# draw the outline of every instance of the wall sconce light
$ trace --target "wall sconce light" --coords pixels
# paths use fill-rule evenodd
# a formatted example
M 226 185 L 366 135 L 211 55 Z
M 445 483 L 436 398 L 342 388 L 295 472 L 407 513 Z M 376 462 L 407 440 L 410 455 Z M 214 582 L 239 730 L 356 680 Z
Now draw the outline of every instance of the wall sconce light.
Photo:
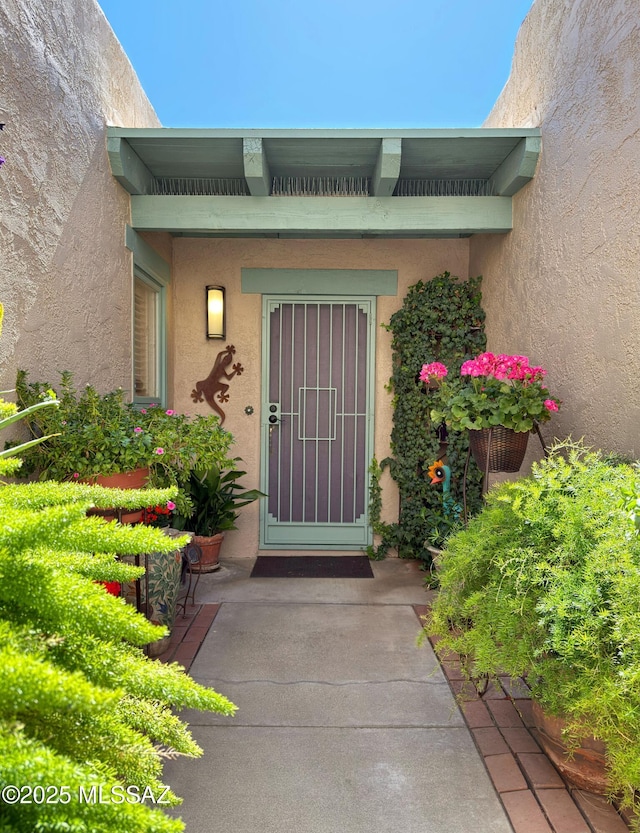
M 206 286 L 207 308 L 207 338 L 225 339 L 225 291 L 224 287 L 218 286 Z

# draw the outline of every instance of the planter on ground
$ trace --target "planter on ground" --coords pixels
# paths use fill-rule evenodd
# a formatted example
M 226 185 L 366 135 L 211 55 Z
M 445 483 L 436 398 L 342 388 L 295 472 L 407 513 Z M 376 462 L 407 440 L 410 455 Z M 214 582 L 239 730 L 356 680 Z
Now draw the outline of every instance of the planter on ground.
M 533 717 L 538 734 L 538 739 L 547 755 L 562 775 L 577 788 L 604 795 L 608 792 L 610 785 L 606 767 L 605 747 L 602 742 L 592 737 L 584 737 L 578 744 L 567 745 L 563 733 L 567 726 L 567 721 L 563 718 L 547 715 L 536 701 L 532 701 Z
M 176 610 L 176 603 L 180 588 L 182 569 L 182 549 L 177 549 L 169 553 L 151 553 L 138 557 L 138 563 L 146 568 L 146 574 L 136 582 L 129 582 L 123 586 L 123 595 L 126 601 L 136 606 L 154 624 L 165 626 L 170 632 L 174 625 Z M 164 651 L 170 640 L 170 635 L 147 646 L 149 655 L 156 656 Z M 164 529 L 164 533 L 173 538 L 185 534 L 172 529 Z M 136 556 L 122 556 L 122 560 L 131 563 L 136 563 Z
M 220 565 L 219 561 L 220 551 L 224 537 L 224 533 L 218 533 L 212 536 L 206 536 L 194 535 L 187 550 L 187 554 L 190 561 L 191 569 L 193 573 L 204 573 L 213 572 L 219 569 Z

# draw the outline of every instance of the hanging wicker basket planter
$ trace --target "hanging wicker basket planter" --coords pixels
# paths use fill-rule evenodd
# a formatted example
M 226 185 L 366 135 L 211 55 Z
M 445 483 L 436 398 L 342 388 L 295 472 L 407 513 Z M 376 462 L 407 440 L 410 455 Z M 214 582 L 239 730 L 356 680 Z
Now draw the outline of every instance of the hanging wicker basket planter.
M 500 426 L 469 431 L 471 452 L 476 463 L 482 472 L 518 472 L 524 459 L 527 447 L 529 432 L 516 432 L 511 429 Z M 487 454 L 489 450 L 489 464 L 487 470 Z

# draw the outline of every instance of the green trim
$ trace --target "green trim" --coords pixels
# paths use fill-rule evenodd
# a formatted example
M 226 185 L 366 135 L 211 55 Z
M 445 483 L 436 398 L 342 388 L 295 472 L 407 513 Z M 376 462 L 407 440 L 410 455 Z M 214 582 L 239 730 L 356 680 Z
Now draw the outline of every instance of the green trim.
M 157 333 L 158 339 L 157 350 L 158 372 L 158 396 L 144 397 L 135 394 L 135 383 L 134 387 L 133 404 L 142 407 L 149 405 L 154 402 L 166 408 L 168 387 L 167 380 L 167 331 L 166 296 L 167 289 L 165 284 L 160 283 L 138 266 L 134 264 L 134 280 L 140 280 L 158 293 L 158 315 L 156 324 L 158 329 Z M 132 361 L 135 347 L 132 343 Z
M 322 523 L 311 524 L 291 523 L 269 524 L 268 502 L 260 501 L 260 549 L 337 550 L 360 550 L 372 545 L 373 535 L 369 521 L 368 475 L 366 471 L 367 491 L 365 498 L 365 510 L 361 518 L 362 522 L 338 525 Z M 260 474 L 261 490 L 266 492 L 268 484 L 269 446 L 270 427 L 268 416 L 270 355 L 269 342 L 269 314 L 274 305 L 280 303 L 311 303 L 324 301 L 324 297 L 316 291 L 313 295 L 300 296 L 294 299 L 281 293 L 263 296 L 262 314 L 261 419 Z M 376 379 L 375 364 L 377 321 L 377 301 L 375 297 L 352 294 L 338 298 L 341 303 L 365 304 L 368 308 L 367 413 L 366 447 L 364 457 L 367 463 L 373 455 L 374 443 L 375 385 Z M 311 273 L 355 273 L 355 270 L 306 270 Z M 269 272 L 286 271 L 302 275 L 304 270 L 242 270 L 248 272 Z
M 372 181 L 371 193 L 377 197 L 388 197 L 392 196 L 400 174 L 402 155 L 402 138 L 382 138 L 381 144 Z
M 125 244 L 127 248 L 133 252 L 134 263 L 155 279 L 159 283 L 164 286 L 168 285 L 171 280 L 171 267 L 158 253 L 155 249 L 146 242 L 134 229 L 127 225 L 125 231 Z
M 132 226 L 139 230 L 182 232 L 225 232 L 305 234 L 364 234 L 377 236 L 429 234 L 436 232 L 463 234 L 482 233 L 502 233 L 512 230 L 512 206 L 510 197 L 312 197 L 241 197 L 175 196 L 141 196 L 131 195 Z
M 166 407 L 168 398 L 167 363 L 167 290 L 171 280 L 171 270 L 169 264 L 133 229 L 127 225 L 125 229 L 125 245 L 133 253 L 133 269 L 134 279 L 139 279 L 158 292 L 158 371 L 159 397 L 141 397 L 135 395 L 135 383 L 133 387 L 134 391 L 133 403 L 142 407 L 160 399 L 159 404 Z M 132 341 L 131 349 L 132 361 L 135 347 Z M 134 323 L 132 319 L 132 335 Z
M 323 139 L 344 138 L 446 138 L 495 138 L 537 136 L 541 135 L 541 128 L 478 128 L 380 129 L 371 128 L 355 129 L 346 128 L 298 129 L 260 129 L 214 128 L 143 128 L 107 127 L 108 137 L 137 138 L 167 138 L 176 139 L 239 138 L 252 137 L 296 139 L 301 138 Z
M 130 194 L 149 194 L 153 192 L 154 177 L 127 141 L 120 138 L 110 136 L 107 140 L 107 148 L 112 174 Z
M 352 296 L 356 293 L 366 296 L 388 295 L 397 296 L 398 276 L 397 270 L 345 270 L 241 268 L 241 287 L 243 293 L 267 294 L 324 295 L 338 296 L 343 295 Z
M 268 527 L 269 542 L 264 541 L 267 531 L 266 520 L 261 534 L 260 549 L 267 550 L 271 549 L 320 550 L 360 550 L 370 545 L 372 540 L 369 526 L 346 524 L 340 525 L 339 530 L 335 525 L 323 524 L 303 524 L 297 523 L 272 525 Z
M 495 193 L 500 196 L 511 196 L 517 192 L 534 177 L 537 164 L 541 149 L 541 139 L 537 137 L 527 137 L 522 140 L 488 180 L 494 185 Z
M 251 196 L 268 196 L 270 193 L 270 173 L 267 158 L 263 148 L 263 142 L 261 138 L 243 138 L 243 156 L 244 174 Z

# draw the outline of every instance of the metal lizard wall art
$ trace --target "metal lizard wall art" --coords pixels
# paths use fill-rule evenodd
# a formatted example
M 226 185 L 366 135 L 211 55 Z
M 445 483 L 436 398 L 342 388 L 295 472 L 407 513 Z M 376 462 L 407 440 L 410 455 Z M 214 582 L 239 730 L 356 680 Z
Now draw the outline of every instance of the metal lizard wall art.
M 226 403 L 229 399 L 228 390 L 230 385 L 226 383 L 236 375 L 241 375 L 244 369 L 239 362 L 233 363 L 231 373 L 227 372 L 236 351 L 234 345 L 227 345 L 225 349 L 218 354 L 213 367 L 206 379 L 197 382 L 191 394 L 192 400 L 197 403 L 206 400 L 209 405 L 220 417 L 220 424 L 224 424 L 225 414 L 218 402 Z

